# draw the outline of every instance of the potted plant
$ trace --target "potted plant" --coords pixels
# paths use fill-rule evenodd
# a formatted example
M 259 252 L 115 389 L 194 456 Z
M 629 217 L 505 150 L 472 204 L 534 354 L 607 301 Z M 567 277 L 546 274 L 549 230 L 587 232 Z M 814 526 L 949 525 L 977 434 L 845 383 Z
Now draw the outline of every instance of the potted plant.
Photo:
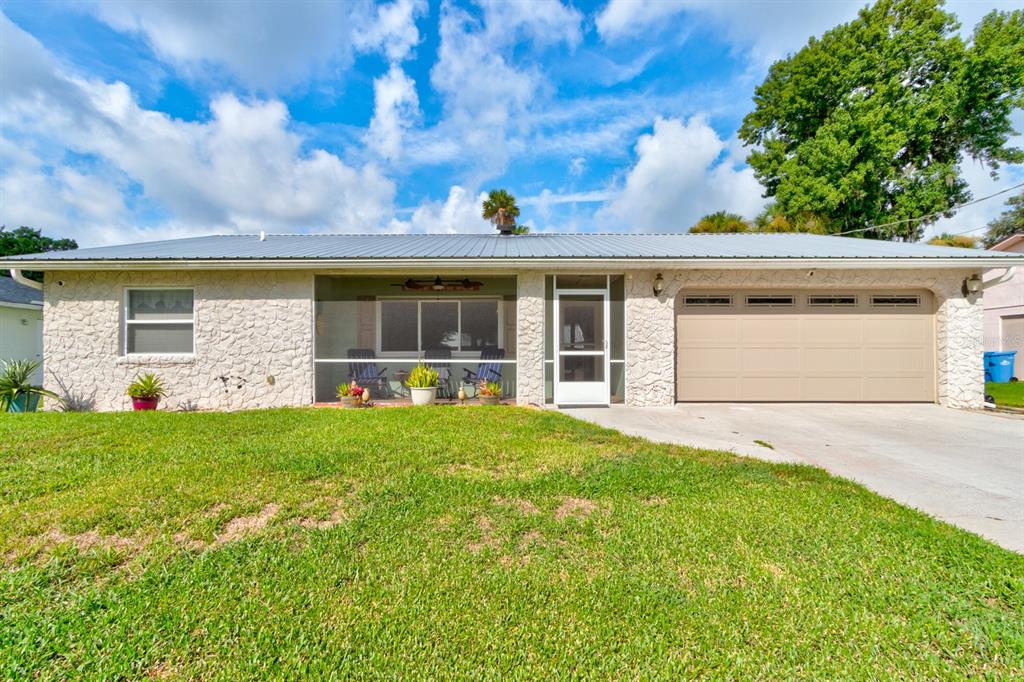
M 481 381 L 478 393 L 481 404 L 490 405 L 496 405 L 500 400 L 502 392 L 502 388 L 501 384 L 497 382 Z
M 365 391 L 354 380 L 349 383 L 339 385 L 337 394 L 341 408 L 353 408 L 359 406 L 364 396 Z
M 434 369 L 420 363 L 409 374 L 406 384 L 410 391 L 411 398 L 414 405 L 429 405 L 435 401 L 439 378 L 438 372 Z
M 61 401 L 60 397 L 54 393 L 32 383 L 32 376 L 38 369 L 40 365 L 39 361 L 25 360 L 7 360 L 0 371 L 0 411 L 7 412 L 33 412 L 37 410 L 41 397 L 46 396 Z
M 127 394 L 131 397 L 133 409 L 137 411 L 157 409 L 160 399 L 166 396 L 166 389 L 161 378 L 152 371 L 141 375 L 137 375 L 135 379 L 128 387 Z

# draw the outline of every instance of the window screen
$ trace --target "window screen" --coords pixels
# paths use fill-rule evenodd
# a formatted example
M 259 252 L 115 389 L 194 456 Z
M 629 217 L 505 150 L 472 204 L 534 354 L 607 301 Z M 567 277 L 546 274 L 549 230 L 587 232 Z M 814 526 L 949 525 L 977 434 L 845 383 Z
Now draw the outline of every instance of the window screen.
M 194 293 L 192 289 L 130 289 L 126 295 L 125 350 L 127 354 L 162 353 L 187 354 L 194 351 Z

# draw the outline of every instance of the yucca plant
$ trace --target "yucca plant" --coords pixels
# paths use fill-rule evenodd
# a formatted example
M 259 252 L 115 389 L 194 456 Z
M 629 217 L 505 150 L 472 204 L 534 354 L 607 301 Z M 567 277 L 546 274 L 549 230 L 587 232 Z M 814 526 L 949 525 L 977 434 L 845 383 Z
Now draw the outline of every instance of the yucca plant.
M 0 374 L 0 411 L 24 412 L 35 411 L 41 396 L 45 396 L 60 401 L 60 397 L 56 394 L 32 383 L 32 376 L 40 366 L 40 362 L 31 360 L 11 360 L 4 361 Z
M 439 378 L 438 372 L 434 369 L 425 365 L 419 364 L 410 372 L 405 384 L 410 388 L 432 388 L 438 386 Z

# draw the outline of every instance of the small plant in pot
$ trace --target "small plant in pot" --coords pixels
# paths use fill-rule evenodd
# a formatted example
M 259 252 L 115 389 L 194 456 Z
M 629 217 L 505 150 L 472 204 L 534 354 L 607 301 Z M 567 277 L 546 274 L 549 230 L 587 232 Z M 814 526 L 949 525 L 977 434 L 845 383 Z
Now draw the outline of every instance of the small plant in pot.
M 32 377 L 41 364 L 37 361 L 27 360 L 9 360 L 4 362 L 0 374 L 0 412 L 33 412 L 37 410 L 41 397 L 45 396 L 60 401 L 60 397 L 54 393 L 32 383 Z
M 502 394 L 502 388 L 501 384 L 497 382 L 481 381 L 478 392 L 479 398 L 481 404 L 490 405 L 498 404 Z
M 436 370 L 420 363 L 409 374 L 406 384 L 410 391 L 411 398 L 414 405 L 428 405 L 435 402 L 439 379 L 439 375 Z
M 129 385 L 127 393 L 132 400 L 133 411 L 156 410 L 161 398 L 166 396 L 166 388 L 161 378 L 152 372 L 136 376 L 135 380 Z
M 342 384 L 338 386 L 337 394 L 339 401 L 339 405 L 344 408 L 352 408 L 360 406 L 365 391 L 354 380 L 347 384 Z

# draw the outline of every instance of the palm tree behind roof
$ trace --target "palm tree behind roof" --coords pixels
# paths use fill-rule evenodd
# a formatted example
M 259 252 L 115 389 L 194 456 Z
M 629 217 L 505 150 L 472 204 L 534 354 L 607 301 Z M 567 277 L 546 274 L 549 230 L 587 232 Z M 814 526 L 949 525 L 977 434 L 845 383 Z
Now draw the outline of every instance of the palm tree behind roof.
M 492 189 L 482 204 L 482 217 L 491 222 L 503 233 L 512 233 L 520 212 L 514 196 L 504 189 Z

